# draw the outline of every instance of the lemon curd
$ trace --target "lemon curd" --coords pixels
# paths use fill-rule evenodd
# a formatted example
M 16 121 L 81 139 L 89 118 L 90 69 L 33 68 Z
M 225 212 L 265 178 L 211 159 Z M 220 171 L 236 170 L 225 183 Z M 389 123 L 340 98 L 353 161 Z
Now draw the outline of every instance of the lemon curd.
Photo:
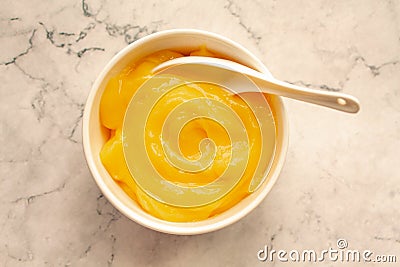
M 159 51 L 143 59 L 129 65 L 118 74 L 110 79 L 101 98 L 100 107 L 100 119 L 103 126 L 109 129 L 110 135 L 100 153 L 101 162 L 114 180 L 143 210 L 156 217 L 164 220 L 176 222 L 186 222 L 203 220 L 216 215 L 230 208 L 250 194 L 249 187 L 259 165 L 262 152 L 262 146 L 263 138 L 259 123 L 252 110 L 242 98 L 216 85 L 205 83 L 199 83 L 195 86 L 181 86 L 165 94 L 154 107 L 154 111 L 148 117 L 146 124 L 136 126 L 144 129 L 145 138 L 144 143 L 149 158 L 157 172 L 166 180 L 173 183 L 195 186 L 201 186 L 212 182 L 219 178 L 228 167 L 231 161 L 232 142 L 225 128 L 216 122 L 207 118 L 197 118 L 186 123 L 179 133 L 179 148 L 183 156 L 190 160 L 198 160 L 201 156 L 199 145 L 203 139 L 211 139 L 216 148 L 212 164 L 203 171 L 197 173 L 181 171 L 170 164 L 164 153 L 162 135 L 162 126 L 167 117 L 176 107 L 185 102 L 197 98 L 208 98 L 222 103 L 234 111 L 241 120 L 247 134 L 249 159 L 239 181 L 231 191 L 220 199 L 205 206 L 193 207 L 177 207 L 160 202 L 150 196 L 137 185 L 129 170 L 124 157 L 123 144 L 123 121 L 128 105 L 138 88 L 146 81 L 152 77 L 152 69 L 160 63 L 175 58 L 185 56 L 217 56 L 203 47 L 186 54 L 168 50 Z M 275 137 L 275 126 L 272 119 L 268 134 Z M 263 95 L 268 102 L 268 95 Z

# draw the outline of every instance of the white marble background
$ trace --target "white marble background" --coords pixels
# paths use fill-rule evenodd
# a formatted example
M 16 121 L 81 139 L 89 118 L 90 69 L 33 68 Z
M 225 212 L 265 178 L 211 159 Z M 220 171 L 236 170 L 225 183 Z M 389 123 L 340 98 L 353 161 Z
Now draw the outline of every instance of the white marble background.
M 369 249 L 378 254 L 394 254 L 400 260 L 400 1 L 379 0 L 330 0 L 211 1 L 166 1 L 92 0 L 82 1 L 1 0 L 0 14 L 0 266 L 305 266 L 310 263 L 258 262 L 256 253 L 265 245 L 278 249 L 321 249 L 336 248 L 337 238 L 346 238 L 351 249 Z M 362 111 L 355 116 L 289 100 L 285 101 L 290 118 L 290 144 L 287 160 L 277 184 L 262 204 L 248 216 L 234 225 L 214 233 L 197 236 L 176 236 L 157 233 L 128 220 L 112 207 L 100 193 L 91 177 L 84 159 L 81 142 L 81 121 L 84 103 L 93 82 L 108 60 L 128 43 L 153 32 L 173 28 L 199 28 L 220 33 L 242 44 L 259 56 L 278 79 L 325 90 L 343 91 L 357 96 L 362 104 Z M 325 262 L 320 266 L 342 266 L 338 263 Z M 393 264 L 372 264 L 368 266 L 397 266 Z

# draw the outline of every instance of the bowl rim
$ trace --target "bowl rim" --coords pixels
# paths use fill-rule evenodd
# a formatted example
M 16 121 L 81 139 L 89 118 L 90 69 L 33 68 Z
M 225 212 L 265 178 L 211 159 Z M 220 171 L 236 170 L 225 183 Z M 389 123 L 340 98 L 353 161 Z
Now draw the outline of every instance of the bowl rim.
M 192 35 L 201 35 L 210 37 L 221 41 L 237 48 L 243 52 L 249 60 L 251 60 L 258 65 L 260 70 L 266 74 L 271 75 L 269 71 L 261 61 L 261 60 L 243 46 L 228 38 L 212 32 L 195 29 L 171 29 L 153 33 L 135 41 L 125 47 L 116 54 L 112 58 L 105 66 L 97 77 L 90 90 L 85 104 L 82 122 L 82 144 L 87 164 L 94 180 L 104 196 L 110 201 L 112 205 L 128 218 L 143 226 L 159 232 L 182 235 L 192 235 L 212 232 L 228 226 L 236 222 L 247 215 L 261 203 L 270 191 L 277 180 L 280 174 L 285 161 L 288 147 L 288 134 L 289 130 L 287 116 L 285 107 L 281 97 L 276 96 L 279 103 L 282 122 L 282 140 L 280 154 L 276 164 L 275 170 L 264 190 L 245 207 L 241 210 L 222 220 L 208 224 L 185 227 L 181 227 L 188 224 L 192 225 L 197 222 L 172 222 L 159 219 L 151 215 L 155 220 L 151 220 L 138 214 L 122 203 L 113 193 L 103 180 L 94 160 L 94 156 L 91 152 L 90 133 L 89 129 L 90 123 L 90 115 L 92 111 L 94 100 L 98 90 L 104 79 L 114 66 L 118 62 L 138 46 L 157 38 L 160 38 L 169 35 L 183 35 L 187 34 Z

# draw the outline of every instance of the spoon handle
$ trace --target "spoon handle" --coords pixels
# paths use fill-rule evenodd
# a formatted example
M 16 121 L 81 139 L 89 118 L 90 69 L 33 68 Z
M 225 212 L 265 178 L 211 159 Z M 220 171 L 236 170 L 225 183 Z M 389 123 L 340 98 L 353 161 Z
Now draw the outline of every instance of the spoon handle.
M 318 90 L 315 90 L 295 85 L 272 78 L 266 76 L 261 73 L 247 67 L 245 69 L 241 69 L 243 74 L 248 76 L 265 92 L 282 96 L 298 100 L 323 106 L 350 113 L 357 113 L 360 108 L 358 100 L 354 97 L 350 95 L 342 93 Z
M 357 113 L 360 108 L 358 100 L 354 97 L 350 95 L 342 93 L 327 91 L 309 89 L 271 78 L 266 80 L 264 75 L 261 79 L 252 75 L 252 80 L 260 87 L 263 92 L 265 88 L 266 92 L 302 101 L 315 104 L 350 113 Z M 259 74 L 256 72 L 257 76 Z

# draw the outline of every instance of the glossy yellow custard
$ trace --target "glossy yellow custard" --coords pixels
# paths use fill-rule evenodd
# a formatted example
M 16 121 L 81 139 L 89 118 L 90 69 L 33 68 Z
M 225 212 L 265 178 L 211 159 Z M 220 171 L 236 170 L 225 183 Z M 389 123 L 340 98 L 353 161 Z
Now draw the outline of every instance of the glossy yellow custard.
M 135 93 L 142 84 L 152 77 L 152 69 L 160 63 L 175 58 L 185 56 L 217 56 L 202 46 L 198 50 L 192 51 L 189 55 L 169 50 L 160 51 L 128 66 L 120 73 L 110 79 L 101 98 L 100 109 L 100 118 L 102 125 L 110 130 L 110 136 L 100 152 L 100 157 L 103 164 L 116 183 L 135 201 L 148 213 L 160 219 L 176 222 L 186 222 L 203 220 L 216 215 L 230 208 L 250 194 L 249 185 L 259 164 L 263 140 L 259 123 L 252 110 L 242 98 L 216 85 L 205 83 L 198 83 L 196 87 L 182 86 L 164 95 L 157 104 L 154 111 L 148 118 L 146 125 L 136 126 L 144 128 L 145 134 L 145 144 L 150 159 L 157 171 L 168 181 L 179 184 L 204 185 L 214 181 L 224 173 L 231 161 L 231 152 L 232 146 L 230 136 L 221 125 L 212 120 L 205 118 L 198 118 L 187 123 L 179 133 L 179 146 L 183 155 L 192 161 L 200 158 L 199 143 L 206 138 L 212 139 L 216 147 L 215 157 L 211 166 L 203 171 L 198 173 L 184 172 L 174 168 L 166 158 L 163 148 L 162 137 L 162 126 L 168 115 L 174 108 L 186 101 L 196 98 L 206 98 L 218 101 L 231 108 L 237 115 L 243 123 L 248 139 L 248 147 L 251 157 L 247 164 L 239 182 L 229 193 L 220 199 L 208 205 L 197 207 L 178 207 L 162 203 L 151 197 L 139 188 L 128 169 L 124 156 L 122 131 L 124 116 L 130 101 Z M 271 135 L 276 134 L 272 130 Z

